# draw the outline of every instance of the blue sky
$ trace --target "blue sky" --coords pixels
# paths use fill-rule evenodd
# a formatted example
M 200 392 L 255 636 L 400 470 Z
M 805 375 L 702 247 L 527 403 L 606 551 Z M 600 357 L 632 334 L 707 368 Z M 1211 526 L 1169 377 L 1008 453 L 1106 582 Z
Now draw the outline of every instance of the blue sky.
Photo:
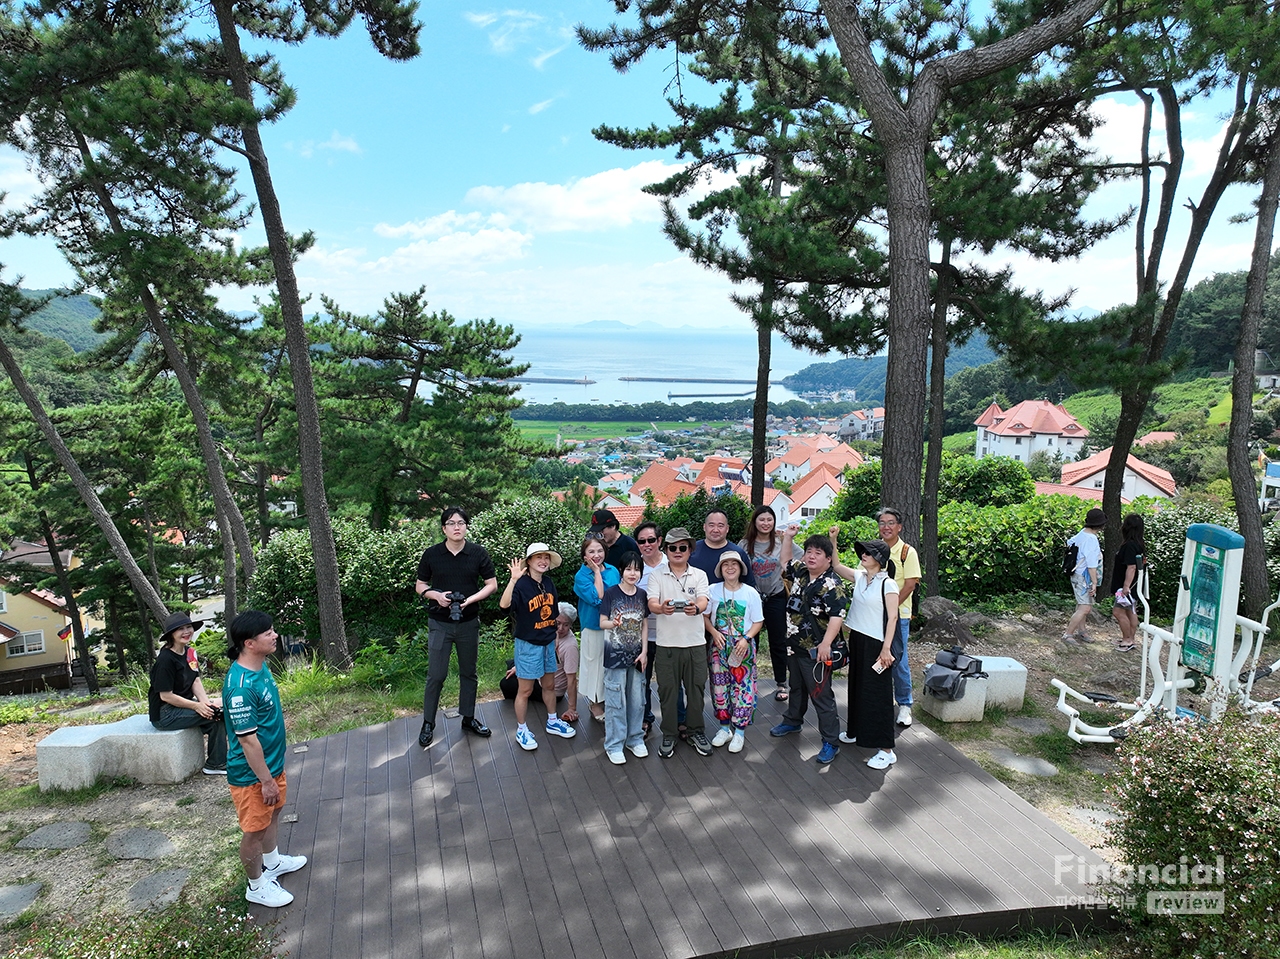
M 378 58 L 358 24 L 337 40 L 316 39 L 278 52 L 286 76 L 299 93 L 297 106 L 264 134 L 288 229 L 315 231 L 317 247 L 298 263 L 299 282 L 318 307 L 318 293 L 328 293 L 349 309 L 372 313 L 388 293 L 426 286 L 431 304 L 464 319 L 489 316 L 522 328 L 612 319 L 628 323 L 742 327 L 745 318 L 729 303 L 730 283 L 691 265 L 661 236 L 657 203 L 639 189 L 672 171 L 673 157 L 623 151 L 596 141 L 589 131 L 600 123 L 640 125 L 669 119 L 662 93 L 669 78 L 669 60 L 649 62 L 620 76 L 603 55 L 584 52 L 572 37 L 575 22 L 604 26 L 614 13 L 608 0 L 569 0 L 513 8 L 423 4 L 423 54 L 407 64 Z M 1055 294 L 1075 288 L 1074 306 L 1101 309 L 1133 298 L 1132 233 L 1128 232 L 1071 263 L 1052 265 L 1012 258 L 1020 284 Z M 1229 225 L 1227 215 L 1248 208 L 1255 188 L 1234 188 L 1201 252 L 1193 277 L 1248 267 L 1253 224 Z M 71 274 L 49 243 L 0 241 L 0 262 L 32 288 L 69 282 Z M 1211 165 L 1221 118 L 1204 110 L 1187 123 L 1189 167 L 1181 197 L 1197 196 Z M 1099 137 L 1100 147 L 1118 158 L 1135 156 L 1141 117 L 1135 100 L 1112 100 L 1102 107 L 1108 120 Z M 20 200 L 32 187 L 31 177 L 14 154 L 0 152 L 0 188 Z M 1111 185 L 1094 200 L 1099 214 L 1133 203 L 1136 185 Z M 227 291 L 223 303 L 232 309 L 250 309 L 255 291 Z M 261 232 L 249 230 L 244 242 L 261 242 Z M 1170 253 L 1165 275 L 1176 269 L 1176 253 Z M 246 171 L 240 189 L 252 192 Z

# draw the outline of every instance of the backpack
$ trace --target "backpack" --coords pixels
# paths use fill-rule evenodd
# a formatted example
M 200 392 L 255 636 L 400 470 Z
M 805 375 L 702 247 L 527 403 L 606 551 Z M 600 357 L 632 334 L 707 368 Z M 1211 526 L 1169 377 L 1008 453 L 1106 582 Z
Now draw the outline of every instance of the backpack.
M 934 663 L 926 668 L 924 678 L 925 693 L 946 701 L 956 701 L 964 699 L 967 678 L 984 677 L 988 675 L 982 671 L 982 660 L 968 656 L 960 646 L 954 646 L 938 651 Z
M 1073 537 L 1068 540 L 1063 553 L 1062 570 L 1064 574 L 1069 576 L 1075 574 L 1078 558 L 1079 549 Z
M 916 617 L 919 613 L 919 607 L 921 591 L 923 584 L 923 579 L 916 584 L 916 588 L 912 592 L 910 597 L 911 605 L 911 617 Z M 899 559 L 899 564 L 904 565 L 910 552 L 911 548 L 903 541 Z

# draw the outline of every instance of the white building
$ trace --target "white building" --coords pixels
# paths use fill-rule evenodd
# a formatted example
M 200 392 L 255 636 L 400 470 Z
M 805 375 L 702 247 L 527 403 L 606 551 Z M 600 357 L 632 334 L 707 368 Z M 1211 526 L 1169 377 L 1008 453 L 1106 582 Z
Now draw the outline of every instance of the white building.
M 1005 456 L 1027 463 L 1034 452 L 1044 450 L 1050 457 L 1060 453 L 1064 461 L 1072 461 L 1079 454 L 1083 439 L 1090 434 L 1063 407 L 1044 400 L 1027 400 L 1004 412 L 995 401 L 976 420 L 975 458 L 980 459 L 986 456 Z

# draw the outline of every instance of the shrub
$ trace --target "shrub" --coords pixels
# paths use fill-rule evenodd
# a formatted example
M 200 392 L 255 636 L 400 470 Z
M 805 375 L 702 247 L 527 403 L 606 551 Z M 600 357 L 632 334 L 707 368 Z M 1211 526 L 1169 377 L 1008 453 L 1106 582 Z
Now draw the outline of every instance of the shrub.
M 1238 525 L 1235 515 L 1208 503 L 1193 503 L 1177 507 L 1168 507 L 1146 517 L 1145 531 L 1146 557 L 1149 568 L 1149 600 L 1153 614 L 1165 619 L 1171 619 L 1175 608 L 1187 527 L 1196 523 L 1212 523 L 1235 531 Z
M 684 527 L 697 539 L 702 537 L 703 525 L 708 514 L 714 509 L 724 510 L 729 520 L 729 541 L 738 542 L 744 537 L 753 508 L 749 502 L 735 495 L 714 496 L 704 488 L 699 488 L 696 492 L 679 496 L 673 503 L 665 507 L 650 506 L 646 510 L 646 518 L 656 522 L 664 534 L 675 527 Z
M 822 515 L 830 517 L 828 523 L 850 520 L 860 517 L 872 517 L 879 511 L 881 500 L 882 470 L 881 462 L 877 460 L 845 472 L 843 485 L 831 507 Z
M 988 456 L 978 460 L 970 455 L 946 455 L 943 461 L 939 485 L 939 503 L 967 502 L 991 506 L 1004 506 L 1025 502 L 1035 495 L 1035 486 L 1027 467 L 1019 461 L 1006 456 Z
M 571 601 L 573 577 L 580 565 L 579 553 L 583 536 L 587 530 L 564 504 L 550 497 L 522 497 L 490 508 L 475 516 L 469 528 L 468 538 L 483 545 L 489 553 L 497 570 L 500 590 L 509 578 L 509 563 L 515 557 L 524 558 L 527 547 L 534 542 L 546 542 L 563 557 L 562 565 L 551 573 L 551 577 L 561 598 Z M 498 593 L 486 601 L 483 608 L 492 612 L 498 609 Z
M 1280 787 L 1274 773 L 1280 766 L 1280 721 L 1270 717 L 1252 720 L 1230 710 L 1221 723 L 1208 724 L 1195 720 L 1163 721 L 1135 729 L 1120 748 L 1120 762 L 1109 789 L 1124 815 L 1110 826 L 1112 842 L 1127 867 L 1108 888 L 1114 901 L 1122 893 L 1134 905 L 1123 913 L 1138 934 L 1135 953 L 1157 959 L 1222 955 L 1274 956 L 1280 954 L 1280 929 L 1273 920 L 1280 911 L 1280 885 L 1274 881 L 1278 861 L 1273 839 L 1280 822 Z M 1226 909 L 1222 915 L 1148 915 L 1145 894 L 1159 890 L 1223 891 Z M 1148 872 L 1125 876 L 1139 866 L 1185 865 L 1190 876 L 1195 866 L 1208 867 L 1211 881 L 1199 883 L 1157 881 Z M 1212 871 L 1220 861 L 1224 868 L 1220 875 Z

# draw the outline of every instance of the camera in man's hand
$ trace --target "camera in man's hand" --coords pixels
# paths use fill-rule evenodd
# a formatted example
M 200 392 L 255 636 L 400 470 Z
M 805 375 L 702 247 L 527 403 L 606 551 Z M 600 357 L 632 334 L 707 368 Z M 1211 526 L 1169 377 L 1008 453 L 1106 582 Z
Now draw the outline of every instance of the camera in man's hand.
M 467 598 L 466 594 L 456 591 L 446 594 L 446 597 L 449 601 L 449 615 L 451 621 L 460 621 L 462 617 L 462 605 Z
M 684 611 L 689 604 L 685 599 L 673 599 L 670 601 L 673 611 Z

